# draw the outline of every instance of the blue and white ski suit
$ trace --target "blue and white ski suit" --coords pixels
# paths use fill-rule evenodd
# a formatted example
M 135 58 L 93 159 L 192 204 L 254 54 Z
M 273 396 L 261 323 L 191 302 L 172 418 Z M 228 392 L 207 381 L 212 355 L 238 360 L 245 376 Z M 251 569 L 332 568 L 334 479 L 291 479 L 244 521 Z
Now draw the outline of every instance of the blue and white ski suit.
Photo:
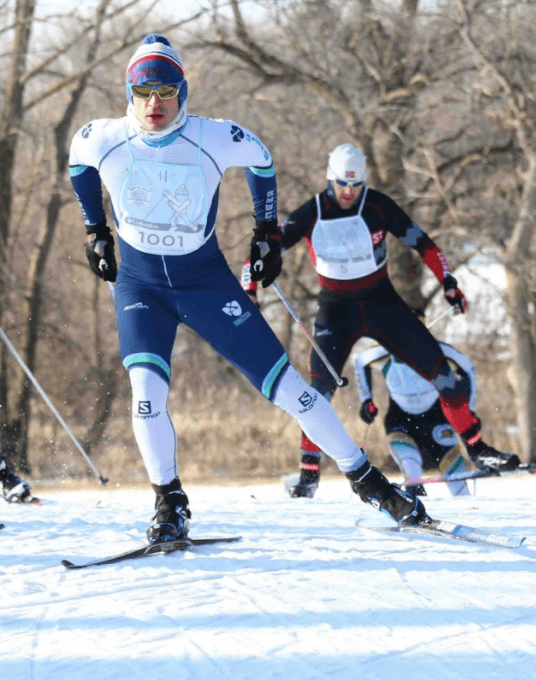
M 176 476 L 175 435 L 166 405 L 171 373 L 171 354 L 178 324 L 186 323 L 242 372 L 262 394 L 295 417 L 304 431 L 310 431 L 312 441 L 322 440 L 322 448 L 337 461 L 342 471 L 353 470 L 365 461 L 365 454 L 351 441 L 329 404 L 290 367 L 285 350 L 232 273 L 217 243 L 215 228 L 220 182 L 227 167 L 244 167 L 258 221 L 276 218 L 277 196 L 275 172 L 269 151 L 255 135 L 232 121 L 208 119 L 190 115 L 184 127 L 155 142 L 142 137 L 126 118 L 94 120 L 77 132 L 72 142 L 70 158 L 71 179 L 87 225 L 96 225 L 105 219 L 102 191 L 103 183 L 110 196 L 122 259 L 114 292 L 121 358 L 129 372 L 133 391 L 133 429 L 152 483 L 166 484 Z

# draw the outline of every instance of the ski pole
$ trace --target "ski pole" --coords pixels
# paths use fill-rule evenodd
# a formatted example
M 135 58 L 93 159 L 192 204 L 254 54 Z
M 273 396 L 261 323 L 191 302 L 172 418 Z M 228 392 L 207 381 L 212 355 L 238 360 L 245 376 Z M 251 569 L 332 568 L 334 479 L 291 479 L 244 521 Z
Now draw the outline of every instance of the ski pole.
M 426 328 L 428 329 L 432 326 L 434 325 L 446 316 L 451 313 L 451 309 L 447 309 L 446 311 L 441 314 L 434 320 L 427 324 L 426 323 Z
M 93 463 L 75 437 L 38 382 L 17 352 L 1 328 L 0 329 L 0 336 L 23 370 L 58 420 L 65 430 L 96 476 L 103 485 L 110 481 L 101 475 Z
M 271 285 L 295 321 L 299 326 L 321 359 L 339 387 L 347 386 L 349 382 L 347 378 L 339 376 L 327 358 L 314 339 L 309 333 L 301 321 L 297 313 L 275 282 L 274 281 Z
M 364 433 L 361 444 L 361 448 L 364 449 L 366 448 L 367 439 L 368 433 L 370 426 L 370 424 L 371 423 L 367 424 L 365 428 Z
M 522 464 L 517 468 L 513 470 L 503 471 L 483 470 L 481 469 L 471 470 L 444 476 L 436 476 L 417 478 L 406 480 L 404 484 L 416 485 L 421 484 L 440 483 L 444 482 L 459 481 L 491 477 L 495 479 L 502 477 L 511 477 L 523 474 L 531 474 L 536 475 L 536 463 Z

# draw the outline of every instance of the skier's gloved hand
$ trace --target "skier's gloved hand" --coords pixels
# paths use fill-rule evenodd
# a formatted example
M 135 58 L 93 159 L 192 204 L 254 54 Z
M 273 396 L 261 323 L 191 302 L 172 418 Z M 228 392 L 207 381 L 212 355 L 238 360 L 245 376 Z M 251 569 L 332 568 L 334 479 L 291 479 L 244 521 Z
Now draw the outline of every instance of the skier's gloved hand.
M 465 443 L 468 455 L 475 467 L 488 473 L 498 475 L 502 472 L 515 470 L 520 466 L 520 458 L 515 454 L 500 451 L 483 442 L 480 430 L 481 421 L 477 418 L 475 423 L 465 432 L 461 436 Z
M 256 220 L 256 227 L 251 241 L 250 262 L 251 281 L 262 281 L 263 288 L 270 286 L 281 272 L 282 264 L 280 240 L 281 242 L 281 235 L 277 223 L 277 220 L 263 221 Z
M 446 300 L 450 305 L 454 307 L 454 313 L 455 315 L 466 312 L 467 307 L 467 302 L 465 297 L 461 290 L 457 286 L 457 280 L 450 274 L 445 277 L 442 283 Z
M 91 269 L 97 276 L 105 281 L 115 282 L 117 275 L 117 265 L 114 250 L 114 241 L 110 230 L 104 220 L 96 225 L 90 225 L 86 227 L 87 231 L 87 235 L 84 241 L 85 252 Z
M 512 471 L 517 469 L 520 464 L 520 458 L 515 454 L 498 451 L 485 445 L 484 448 L 480 453 L 470 452 L 468 450 L 471 460 L 477 469 L 483 470 L 491 474 L 498 475 L 502 472 Z
M 501 474 L 495 465 L 489 465 L 485 458 L 478 455 L 470 455 L 470 458 L 475 468 L 484 472 L 489 475 L 499 476 Z
M 361 418 L 364 422 L 368 424 L 372 424 L 378 414 L 378 410 L 376 406 L 371 399 L 367 399 L 362 403 L 359 414 Z

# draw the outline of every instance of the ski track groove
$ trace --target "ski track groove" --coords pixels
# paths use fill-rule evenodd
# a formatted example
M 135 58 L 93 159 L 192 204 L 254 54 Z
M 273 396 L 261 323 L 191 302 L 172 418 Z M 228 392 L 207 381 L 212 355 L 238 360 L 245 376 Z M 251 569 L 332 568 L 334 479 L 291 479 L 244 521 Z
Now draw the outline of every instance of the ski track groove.
M 233 584 L 228 585 L 228 588 L 233 590 L 237 596 L 245 596 L 252 606 L 271 623 L 270 627 L 273 629 L 286 629 L 286 618 L 280 614 L 276 615 L 273 611 L 272 606 L 276 598 L 260 590 L 255 590 L 245 582 L 245 578 L 235 578 Z M 315 678 L 321 680 L 327 676 L 317 671 L 311 664 L 305 660 L 300 660 L 299 665 L 307 673 L 303 677 L 313 680 Z M 270 649 L 270 656 L 284 656 L 285 652 L 289 649 L 289 642 L 287 639 L 284 644 L 280 642 Z M 295 644 L 299 642 L 297 633 L 294 631 L 285 631 L 286 635 L 290 638 L 290 643 Z M 261 599 L 264 601 L 264 605 L 259 604 Z M 263 593 L 259 598 L 258 592 Z

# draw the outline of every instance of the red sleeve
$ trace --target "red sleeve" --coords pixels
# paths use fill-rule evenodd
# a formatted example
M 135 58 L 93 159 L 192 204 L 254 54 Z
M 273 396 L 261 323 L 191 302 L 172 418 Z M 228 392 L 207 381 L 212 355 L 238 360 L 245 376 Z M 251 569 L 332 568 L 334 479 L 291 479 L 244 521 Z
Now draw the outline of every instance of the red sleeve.
M 417 249 L 422 260 L 427 265 L 437 278 L 440 283 L 442 283 L 446 276 L 450 274 L 449 266 L 446 257 L 438 246 L 427 236 L 425 238 L 421 238 L 419 243 Z

